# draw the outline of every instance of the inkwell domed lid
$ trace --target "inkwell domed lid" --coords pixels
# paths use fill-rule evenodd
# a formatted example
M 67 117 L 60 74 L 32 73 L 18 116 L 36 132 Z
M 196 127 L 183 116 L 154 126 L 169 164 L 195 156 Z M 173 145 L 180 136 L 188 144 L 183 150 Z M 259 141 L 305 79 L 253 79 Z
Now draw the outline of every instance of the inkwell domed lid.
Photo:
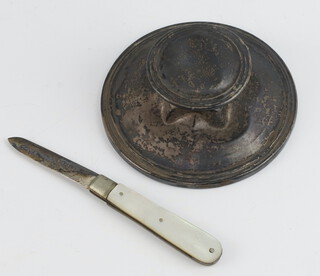
M 178 186 L 196 188 L 217 187 L 235 182 L 256 172 L 270 162 L 284 145 L 292 129 L 296 113 L 296 93 L 292 78 L 282 59 L 266 44 L 252 35 L 234 27 L 212 23 L 197 22 L 179 24 L 162 28 L 144 36 L 127 48 L 114 64 L 107 77 L 102 94 L 102 113 L 105 127 L 109 138 L 115 148 L 128 163 L 146 174 L 161 181 Z

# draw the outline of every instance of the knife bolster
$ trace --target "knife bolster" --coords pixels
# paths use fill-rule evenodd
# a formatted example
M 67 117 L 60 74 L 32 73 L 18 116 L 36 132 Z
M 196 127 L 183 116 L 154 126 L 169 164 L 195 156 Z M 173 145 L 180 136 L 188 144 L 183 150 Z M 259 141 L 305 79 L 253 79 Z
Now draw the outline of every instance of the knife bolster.
M 90 192 L 91 192 L 98 197 L 103 200 L 106 201 L 109 194 L 117 185 L 117 183 L 116 183 L 110 179 L 102 175 L 98 175 L 92 182 L 89 186 L 88 188 Z

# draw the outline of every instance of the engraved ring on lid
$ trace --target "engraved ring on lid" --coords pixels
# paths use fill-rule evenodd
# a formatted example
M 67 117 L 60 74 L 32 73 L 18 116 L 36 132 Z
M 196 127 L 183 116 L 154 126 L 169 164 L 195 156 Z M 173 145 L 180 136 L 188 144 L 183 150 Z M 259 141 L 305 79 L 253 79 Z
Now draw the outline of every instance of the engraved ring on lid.
M 101 104 L 104 125 L 109 139 L 116 150 L 128 163 L 143 173 L 163 182 L 182 187 L 197 188 L 217 187 L 236 182 L 255 173 L 267 165 L 280 151 L 288 139 L 294 124 L 297 108 L 296 90 L 290 72 L 281 58 L 265 43 L 250 33 L 234 27 L 210 22 L 190 22 L 165 27 L 145 35 L 129 46 L 114 63 L 106 79 L 102 93 Z
M 201 28 L 195 26 L 176 29 L 166 34 L 154 45 L 149 54 L 147 62 L 147 71 L 149 80 L 154 89 L 166 100 L 172 104 L 181 107 L 202 110 L 207 110 L 219 107 L 235 98 L 243 89 L 248 82 L 251 72 L 251 58 L 248 48 L 240 38 L 234 33 L 226 28 L 214 26 L 205 26 Z

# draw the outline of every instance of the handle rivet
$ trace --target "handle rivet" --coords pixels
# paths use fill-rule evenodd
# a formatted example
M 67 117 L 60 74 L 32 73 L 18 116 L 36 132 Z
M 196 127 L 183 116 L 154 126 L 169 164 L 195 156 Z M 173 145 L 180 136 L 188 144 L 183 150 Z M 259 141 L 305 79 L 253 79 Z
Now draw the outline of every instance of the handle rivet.
M 163 222 L 163 218 L 159 218 L 159 222 Z
M 119 192 L 119 195 L 122 196 L 123 196 L 123 192 Z
M 215 250 L 212 248 L 210 248 L 209 251 L 211 253 L 213 253 Z

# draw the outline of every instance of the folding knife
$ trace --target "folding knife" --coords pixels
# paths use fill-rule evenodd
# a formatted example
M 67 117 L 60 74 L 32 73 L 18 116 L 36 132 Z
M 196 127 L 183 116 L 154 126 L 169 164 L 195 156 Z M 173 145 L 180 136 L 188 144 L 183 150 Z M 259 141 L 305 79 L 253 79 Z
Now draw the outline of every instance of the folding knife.
M 45 166 L 57 171 L 79 183 L 95 195 L 116 209 L 130 217 L 164 240 L 195 260 L 202 264 L 209 265 L 213 264 L 218 261 L 222 253 L 222 248 L 218 240 L 199 228 L 161 207 L 125 186 L 117 183 L 106 177 L 98 174 L 80 165 L 34 143 L 23 138 L 17 137 L 13 137 L 8 139 L 11 145 L 20 152 Z

